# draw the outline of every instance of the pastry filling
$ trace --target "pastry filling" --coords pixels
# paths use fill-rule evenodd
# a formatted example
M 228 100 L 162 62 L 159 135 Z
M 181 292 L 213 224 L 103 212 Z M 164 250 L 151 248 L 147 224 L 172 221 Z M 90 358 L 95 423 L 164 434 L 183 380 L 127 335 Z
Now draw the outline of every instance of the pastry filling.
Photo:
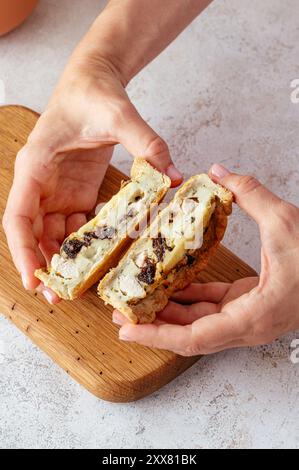
M 201 185 L 197 187 L 188 187 L 184 192 L 178 193 L 168 207 L 161 211 L 153 223 L 136 243 L 113 272 L 105 285 L 105 294 L 113 306 L 121 305 L 125 302 L 129 305 L 134 304 L 154 291 L 161 283 L 166 282 L 167 276 L 185 267 L 192 266 L 201 247 L 205 250 L 206 242 L 210 245 L 213 230 L 207 232 L 213 214 L 216 206 L 216 196 L 213 189 Z
M 96 217 L 67 238 L 62 245 L 60 253 L 53 256 L 50 267 L 46 271 L 47 279 L 43 280 L 48 285 L 55 287 L 64 296 L 68 298 L 74 288 L 83 282 L 103 260 L 108 259 L 115 246 L 123 239 L 134 235 L 134 231 L 141 223 L 154 202 L 161 197 L 161 192 L 165 187 L 163 175 L 155 170 L 149 179 L 147 172 L 139 175 L 138 180 L 129 181 L 100 211 Z M 150 274 L 144 277 L 150 280 Z

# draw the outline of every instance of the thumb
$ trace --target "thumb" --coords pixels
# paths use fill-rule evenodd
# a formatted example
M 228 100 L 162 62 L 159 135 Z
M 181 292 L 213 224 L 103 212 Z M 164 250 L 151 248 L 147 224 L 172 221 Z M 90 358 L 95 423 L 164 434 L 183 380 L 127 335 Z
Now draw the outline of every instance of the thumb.
M 172 161 L 168 147 L 165 141 L 145 122 L 131 103 L 129 103 L 128 108 L 124 114 L 121 125 L 119 126 L 117 134 L 117 140 L 126 148 L 129 153 L 135 157 L 143 157 L 157 169 L 161 172 L 166 174 L 172 180 L 172 186 L 176 186 L 181 183 L 183 177 Z
M 236 203 L 256 221 L 259 226 L 264 225 L 267 220 L 273 213 L 273 209 L 281 203 L 281 199 L 271 192 L 254 177 L 247 175 L 240 175 L 232 173 L 223 166 L 215 163 L 211 168 L 209 172 L 210 177 L 216 182 L 219 183 L 231 191 L 234 195 Z

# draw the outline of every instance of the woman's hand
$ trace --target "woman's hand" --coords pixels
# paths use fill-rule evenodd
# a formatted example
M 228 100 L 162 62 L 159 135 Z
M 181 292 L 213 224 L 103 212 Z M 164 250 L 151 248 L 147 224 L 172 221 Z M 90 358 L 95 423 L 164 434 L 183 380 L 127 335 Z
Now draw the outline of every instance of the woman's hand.
M 261 252 L 261 277 L 241 279 L 231 284 L 227 283 L 213 282 L 205 284 L 192 284 L 183 291 L 176 293 L 165 309 L 159 313 L 154 324 L 144 325 L 136 325 L 128 324 L 120 313 L 115 310 L 113 317 L 115 323 L 123 325 L 119 333 L 120 339 L 139 343 L 151 347 L 171 350 L 181 355 L 188 356 L 213 353 L 228 348 L 257 345 L 269 343 L 282 335 L 299 328 L 299 209 L 293 205 L 282 200 L 268 190 L 252 177 L 233 174 L 220 165 L 214 165 L 209 172 L 212 179 L 231 190 L 235 196 L 236 203 L 256 221 L 259 226 L 262 245 Z
M 121 77 L 111 64 L 97 59 L 97 63 L 79 61 L 75 57 L 68 66 L 47 108 L 38 121 L 26 144 L 17 155 L 14 179 L 3 219 L 3 223 L 11 253 L 15 264 L 22 277 L 25 289 L 35 289 L 39 284 L 39 280 L 35 278 L 34 271 L 49 262 L 54 253 L 58 252 L 63 239 L 86 222 L 86 215 L 95 205 L 100 186 L 112 154 L 112 146 L 120 141 L 133 156 L 143 156 L 159 170 L 168 174 L 174 185 L 180 182 L 181 176 L 172 163 L 167 146 L 163 140 L 145 123 L 127 97 Z M 59 300 L 52 291 L 41 286 L 44 295 L 51 303 Z

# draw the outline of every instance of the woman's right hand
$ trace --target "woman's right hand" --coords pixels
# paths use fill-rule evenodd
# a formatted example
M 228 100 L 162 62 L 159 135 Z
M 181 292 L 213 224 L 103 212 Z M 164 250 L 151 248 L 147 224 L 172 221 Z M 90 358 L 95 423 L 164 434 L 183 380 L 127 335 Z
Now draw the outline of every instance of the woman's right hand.
M 47 108 L 38 121 L 25 146 L 21 149 L 16 158 L 14 179 L 3 220 L 3 224 L 12 256 L 26 289 L 38 288 L 39 281 L 34 275 L 35 270 L 49 262 L 54 253 L 58 252 L 63 239 L 86 222 L 86 215 L 95 205 L 99 188 L 112 155 L 112 147 L 117 143 L 122 143 L 131 155 L 145 157 L 151 164 L 171 178 L 174 186 L 180 183 L 181 176 L 172 163 L 167 145 L 145 122 L 131 103 L 125 91 L 122 78 L 112 64 L 98 58 L 96 62 L 77 60 L 73 58 L 68 65 L 59 83 Z M 41 289 L 48 301 L 55 302 L 59 300 L 53 292 L 41 285 Z

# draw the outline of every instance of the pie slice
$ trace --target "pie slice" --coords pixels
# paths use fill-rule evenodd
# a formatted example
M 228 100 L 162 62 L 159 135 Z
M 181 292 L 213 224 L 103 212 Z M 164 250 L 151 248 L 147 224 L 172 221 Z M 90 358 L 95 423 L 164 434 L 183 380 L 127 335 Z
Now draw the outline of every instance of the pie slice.
M 184 288 L 197 277 L 198 273 L 205 268 L 210 258 L 215 252 L 224 234 L 227 223 L 227 218 L 232 209 L 232 193 L 214 182 L 205 174 L 200 174 L 192 177 L 181 187 L 170 204 L 163 210 L 159 214 L 138 240 L 134 242 L 117 266 L 108 273 L 99 284 L 98 293 L 105 302 L 110 304 L 121 312 L 133 323 L 148 323 L 154 321 L 157 312 L 161 311 L 166 305 L 170 296 L 176 291 Z
M 142 158 L 136 158 L 133 164 L 131 172 L 131 180 L 123 184 L 119 192 L 104 205 L 96 217 L 80 228 L 76 233 L 72 233 L 63 243 L 60 250 L 60 254 L 54 254 L 49 267 L 37 270 L 35 274 L 45 285 L 53 290 L 61 298 L 71 300 L 79 296 L 107 273 L 110 268 L 116 265 L 124 251 L 132 241 L 132 235 L 136 229 L 146 222 L 147 217 L 153 206 L 160 202 L 170 186 L 171 182 L 169 178 L 158 171 Z

